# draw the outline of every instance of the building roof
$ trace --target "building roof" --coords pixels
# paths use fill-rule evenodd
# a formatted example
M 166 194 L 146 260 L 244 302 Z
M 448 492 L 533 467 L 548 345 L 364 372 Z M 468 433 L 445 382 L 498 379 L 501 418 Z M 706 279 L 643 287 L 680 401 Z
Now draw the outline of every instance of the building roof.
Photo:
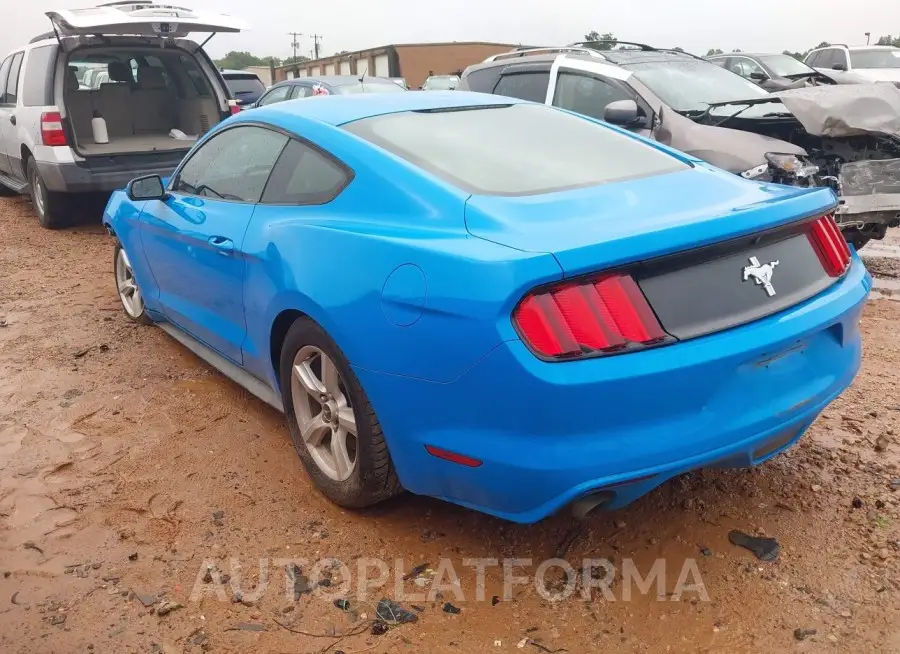
M 479 41 L 452 41 L 450 42 L 435 42 L 390 44 L 362 49 L 360 50 L 337 53 L 316 59 L 310 59 L 299 62 L 289 64 L 285 64 L 275 68 L 282 69 L 289 69 L 300 65 L 304 66 L 330 62 L 337 58 L 348 57 L 366 54 L 373 52 L 386 50 L 390 48 L 413 47 L 475 46 L 479 45 L 500 47 L 514 49 L 520 45 L 503 43 Z
M 420 111 L 464 107 L 515 104 L 523 101 L 512 98 L 501 98 L 495 95 L 458 91 L 431 91 L 419 92 L 383 93 L 323 96 L 273 104 L 242 113 L 239 117 L 256 121 L 271 122 L 277 125 L 289 126 L 292 118 L 305 118 L 337 126 L 354 121 L 375 116 L 408 111 Z

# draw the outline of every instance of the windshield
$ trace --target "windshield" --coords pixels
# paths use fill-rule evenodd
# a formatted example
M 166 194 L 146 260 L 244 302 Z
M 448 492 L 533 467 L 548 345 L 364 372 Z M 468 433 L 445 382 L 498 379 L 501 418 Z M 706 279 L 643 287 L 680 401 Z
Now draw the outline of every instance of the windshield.
M 816 73 L 813 69 L 789 55 L 767 55 L 758 57 L 762 63 L 773 71 L 775 75 L 782 77 L 788 77 L 796 75 L 810 75 Z
M 225 76 L 226 84 L 233 95 L 246 94 L 261 94 L 267 89 L 257 77 L 250 74 L 245 76 Z
M 425 170 L 468 192 L 495 195 L 529 195 L 646 177 L 688 169 L 688 165 L 668 154 L 631 136 L 551 107 L 529 103 L 525 104 L 461 107 L 382 115 L 349 123 L 344 128 Z
M 332 87 L 336 94 L 348 94 L 371 93 L 406 91 L 396 83 L 382 80 L 376 81 L 371 81 L 367 80 L 362 83 L 344 85 L 340 85 Z
M 729 71 L 708 62 L 698 61 L 667 61 L 636 64 L 627 67 L 642 82 L 662 100 L 674 110 L 685 113 L 705 110 L 710 103 L 716 103 L 750 99 L 769 95 L 761 87 Z
M 442 76 L 440 77 L 429 77 L 426 81 L 423 88 L 430 90 L 455 90 L 459 83 L 459 78 L 455 76 Z
M 900 68 L 900 48 L 893 49 L 883 49 L 855 50 L 850 52 L 851 63 L 853 68 L 866 69 L 891 68 Z

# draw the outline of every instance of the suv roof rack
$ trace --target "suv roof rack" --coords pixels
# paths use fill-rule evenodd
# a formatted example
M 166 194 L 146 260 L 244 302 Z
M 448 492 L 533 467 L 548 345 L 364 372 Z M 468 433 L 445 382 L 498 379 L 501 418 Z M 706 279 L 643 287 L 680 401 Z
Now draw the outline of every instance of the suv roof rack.
M 613 39 L 609 40 L 598 39 L 593 41 L 584 41 L 571 43 L 570 46 L 577 46 L 590 48 L 591 45 L 596 44 L 609 44 L 616 45 L 618 44 L 631 46 L 644 51 L 655 51 L 657 48 L 641 43 L 618 40 Z
M 519 48 L 503 53 L 493 55 L 484 60 L 485 63 L 503 59 L 521 57 L 534 54 L 571 53 L 580 54 L 605 59 L 601 51 L 594 49 L 584 47 L 572 46 L 548 46 L 546 47 L 527 47 Z

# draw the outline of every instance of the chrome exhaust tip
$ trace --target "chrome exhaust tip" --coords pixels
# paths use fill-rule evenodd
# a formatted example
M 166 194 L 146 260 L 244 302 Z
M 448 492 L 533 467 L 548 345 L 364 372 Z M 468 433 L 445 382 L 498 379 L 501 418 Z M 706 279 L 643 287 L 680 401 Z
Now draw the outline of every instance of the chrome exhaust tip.
M 610 502 L 614 497 L 614 493 L 610 491 L 594 491 L 574 501 L 570 506 L 571 514 L 578 520 L 584 520 L 593 512 L 598 509 L 602 508 Z

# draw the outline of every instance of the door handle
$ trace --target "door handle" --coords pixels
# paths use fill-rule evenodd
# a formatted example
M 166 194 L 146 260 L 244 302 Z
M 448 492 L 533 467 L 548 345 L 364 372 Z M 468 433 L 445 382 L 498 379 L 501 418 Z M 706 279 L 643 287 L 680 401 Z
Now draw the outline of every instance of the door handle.
M 16 125 L 16 119 L 15 115 L 10 115 L 9 119 L 12 125 Z
M 234 249 L 234 244 L 232 240 L 221 236 L 213 236 L 208 239 L 208 243 L 222 254 L 227 255 L 232 253 Z

